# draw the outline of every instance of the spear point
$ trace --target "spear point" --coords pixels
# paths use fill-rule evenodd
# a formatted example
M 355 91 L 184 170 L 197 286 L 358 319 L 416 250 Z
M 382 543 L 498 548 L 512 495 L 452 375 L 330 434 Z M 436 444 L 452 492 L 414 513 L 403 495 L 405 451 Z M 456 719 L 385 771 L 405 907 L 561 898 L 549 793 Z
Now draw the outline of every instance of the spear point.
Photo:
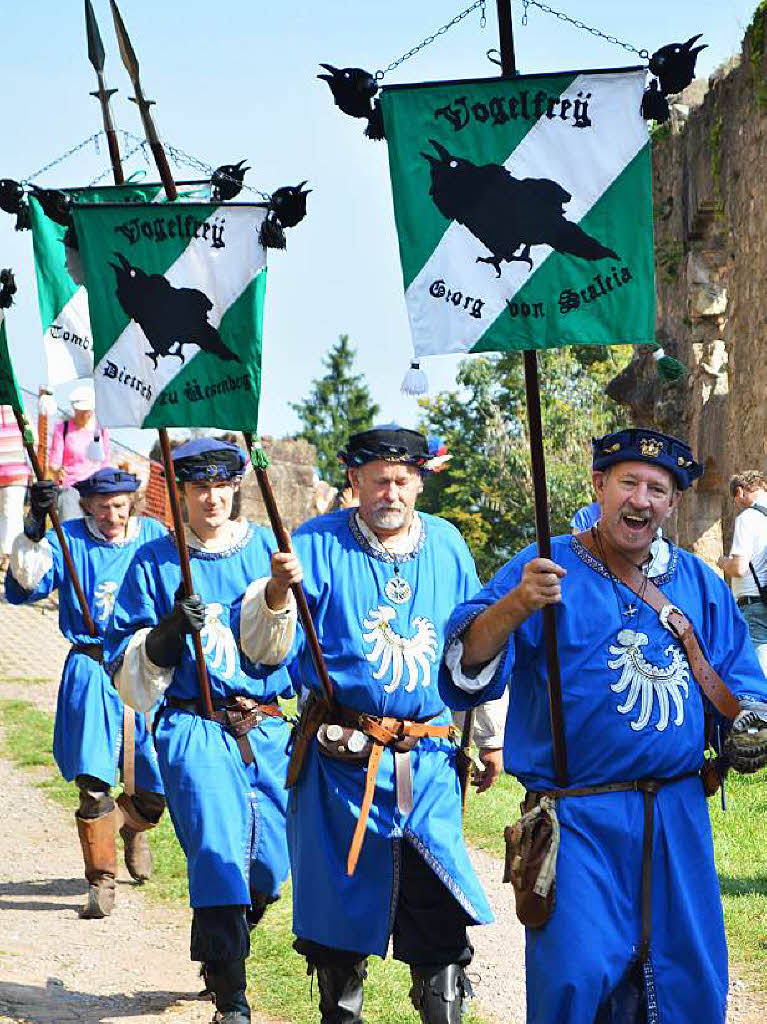
M 96 72 L 99 73 L 103 71 L 105 58 L 105 53 L 101 36 L 91 2 L 91 0 L 85 0 L 85 14 L 87 34 L 88 50 L 88 56 Z
M 114 0 L 110 0 L 110 4 L 113 16 L 121 57 L 132 81 L 135 87 L 139 78 L 139 66 L 137 58 L 118 8 Z

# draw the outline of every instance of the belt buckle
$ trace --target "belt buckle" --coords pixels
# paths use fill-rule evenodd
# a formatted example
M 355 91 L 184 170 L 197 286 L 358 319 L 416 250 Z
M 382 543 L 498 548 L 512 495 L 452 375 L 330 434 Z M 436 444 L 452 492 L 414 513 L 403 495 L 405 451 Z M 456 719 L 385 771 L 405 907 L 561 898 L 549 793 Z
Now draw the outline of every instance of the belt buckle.
M 680 608 L 673 604 L 667 602 L 661 609 L 659 613 L 659 619 L 663 627 L 678 639 L 682 636 L 673 626 L 669 621 L 669 616 L 675 612 L 683 616 L 683 613 Z

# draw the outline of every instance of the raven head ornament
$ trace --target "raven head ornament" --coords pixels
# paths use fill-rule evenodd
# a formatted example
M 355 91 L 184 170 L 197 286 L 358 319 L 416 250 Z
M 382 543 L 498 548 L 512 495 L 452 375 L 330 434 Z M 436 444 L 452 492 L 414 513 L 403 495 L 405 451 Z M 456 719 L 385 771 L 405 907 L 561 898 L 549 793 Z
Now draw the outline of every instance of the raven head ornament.
M 328 83 L 336 105 L 347 115 L 357 118 L 367 118 L 368 122 L 365 134 L 368 138 L 377 140 L 384 139 L 383 122 L 379 100 L 374 100 L 379 88 L 376 77 L 366 70 L 359 68 L 339 68 L 321 62 L 320 66 L 329 73 L 316 76 Z
M 237 164 L 221 165 L 215 169 L 211 177 L 212 198 L 216 201 L 227 201 L 236 197 L 242 191 L 244 174 L 252 168 L 244 165 L 246 160 L 240 160 Z
M 696 47 L 692 45 L 701 37 L 700 33 L 688 39 L 685 43 L 677 43 L 669 44 L 660 48 L 651 55 L 649 62 L 649 71 L 659 79 L 661 92 L 665 96 L 679 93 L 691 83 L 695 74 L 695 67 L 697 56 L 702 49 L 706 48 L 707 44 L 702 44 Z

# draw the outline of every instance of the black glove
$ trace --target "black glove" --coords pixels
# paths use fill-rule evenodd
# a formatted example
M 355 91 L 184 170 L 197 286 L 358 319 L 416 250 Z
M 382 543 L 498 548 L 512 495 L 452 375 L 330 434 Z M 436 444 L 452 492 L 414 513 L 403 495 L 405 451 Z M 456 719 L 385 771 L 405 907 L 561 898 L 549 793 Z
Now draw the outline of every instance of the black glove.
M 178 664 L 184 651 L 186 635 L 203 630 L 205 622 L 205 606 L 198 594 L 193 594 L 186 598 L 182 596 L 182 586 L 176 592 L 173 610 L 160 621 L 147 635 L 145 643 L 146 654 L 155 665 L 162 668 L 169 668 Z
M 46 529 L 46 516 L 55 508 L 58 495 L 58 490 L 53 482 L 48 480 L 34 482 L 30 489 L 30 510 L 24 521 L 24 533 L 27 537 L 35 542 L 39 542 L 44 536 Z
M 739 773 L 752 773 L 767 766 L 767 703 L 749 699 L 740 701 L 740 711 L 733 722 L 731 730 L 724 746 L 724 752 L 730 766 Z

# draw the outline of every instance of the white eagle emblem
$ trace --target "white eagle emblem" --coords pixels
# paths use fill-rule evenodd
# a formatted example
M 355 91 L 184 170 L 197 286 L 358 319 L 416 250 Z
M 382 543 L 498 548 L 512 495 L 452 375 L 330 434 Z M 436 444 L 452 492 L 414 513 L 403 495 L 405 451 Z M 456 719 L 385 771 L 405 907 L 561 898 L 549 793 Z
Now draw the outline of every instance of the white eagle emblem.
M 387 673 L 391 673 L 391 681 L 383 687 L 385 692 L 392 693 L 399 687 L 406 667 L 407 673 L 406 692 L 412 692 L 417 687 L 419 676 L 419 666 L 423 673 L 422 686 L 429 687 L 431 665 L 436 659 L 438 644 L 435 625 L 426 617 L 417 617 L 412 621 L 417 633 L 411 637 L 403 637 L 394 630 L 390 624 L 396 613 L 394 607 L 381 605 L 376 609 L 371 609 L 362 624 L 368 632 L 363 633 L 363 640 L 373 648 L 366 655 L 367 661 L 380 664 L 372 676 L 380 681 Z
M 206 604 L 205 613 L 205 626 L 201 632 L 202 650 L 211 669 L 215 670 L 219 676 L 225 679 L 230 679 L 234 674 L 237 662 L 235 641 L 231 630 L 218 619 L 223 611 L 222 605 L 217 603 Z
M 94 591 L 94 599 L 97 611 L 97 618 L 105 622 L 110 616 L 114 607 L 118 583 L 114 581 L 103 581 L 97 585 Z
M 672 659 L 666 667 L 659 667 L 646 660 L 639 649 L 650 641 L 645 633 L 622 629 L 617 636 L 618 646 L 610 645 L 609 652 L 617 657 L 608 661 L 608 667 L 615 669 L 622 668 L 621 678 L 610 687 L 616 693 L 628 692 L 623 703 L 616 708 L 619 713 L 627 714 L 633 711 L 641 696 L 641 704 L 638 718 L 630 723 L 632 730 L 639 731 L 646 727 L 650 719 L 656 695 L 658 701 L 659 717 L 655 727 L 657 731 L 665 730 L 669 722 L 669 699 L 673 702 L 675 710 L 674 725 L 679 726 L 684 722 L 684 707 L 681 695 L 688 696 L 689 668 L 683 655 L 677 646 L 670 644 L 664 651 L 664 655 Z

